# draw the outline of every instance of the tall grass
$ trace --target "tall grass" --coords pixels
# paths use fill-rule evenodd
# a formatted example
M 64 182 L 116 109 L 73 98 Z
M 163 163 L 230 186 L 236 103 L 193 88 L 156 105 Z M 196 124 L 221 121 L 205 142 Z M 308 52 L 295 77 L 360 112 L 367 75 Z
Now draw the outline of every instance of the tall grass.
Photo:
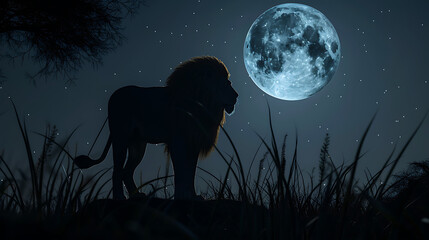
M 40 134 L 43 138 L 41 154 L 36 158 L 32 149 L 25 120 L 23 121 L 19 118 L 17 109 L 12 101 L 21 136 L 25 145 L 25 151 L 27 159 L 28 172 L 21 172 L 21 180 L 17 178 L 7 162 L 1 154 L 0 157 L 0 171 L 2 174 L 2 179 L 0 191 L 0 210 L 3 211 L 23 213 L 36 213 L 42 216 L 49 216 L 61 214 L 75 213 L 83 206 L 97 198 L 107 183 L 107 181 L 100 182 L 102 178 L 109 170 L 101 170 L 91 177 L 85 178 L 80 170 L 74 167 L 71 154 L 65 149 L 75 130 L 60 143 L 56 141 L 58 131 L 56 127 L 47 126 L 45 134 Z
M 243 166 L 243 161 L 230 135 L 222 128 L 223 132 L 233 148 L 233 155 L 227 155 L 216 149 L 227 168 L 223 177 L 217 177 L 209 171 L 201 168 L 199 170 L 208 175 L 203 180 L 207 185 L 206 191 L 202 193 L 206 199 L 218 201 L 229 200 L 240 201 L 247 212 L 242 212 L 237 232 L 243 237 L 247 227 L 252 225 L 255 218 L 263 218 L 263 230 L 252 235 L 253 239 L 386 239 L 405 235 L 411 238 L 422 239 L 429 236 L 420 221 L 409 214 L 409 207 L 418 201 L 417 197 L 403 200 L 397 204 L 402 189 L 426 179 L 429 174 L 429 162 L 421 163 L 413 163 L 414 169 L 395 178 L 395 169 L 409 145 L 422 125 L 425 118 L 421 121 L 402 147 L 397 152 L 397 145 L 386 158 L 382 167 L 373 174 L 367 172 L 367 181 L 361 185 L 357 183 L 356 175 L 359 162 L 364 155 L 363 151 L 367 136 L 375 118 L 375 114 L 361 136 L 358 147 L 350 164 L 336 164 L 329 152 L 334 147 L 330 143 L 331 136 L 326 135 L 321 147 L 317 178 L 313 172 L 307 179 L 299 165 L 298 150 L 298 133 L 291 145 L 287 135 L 282 136 L 283 141 L 279 143 L 271 120 L 271 111 L 268 105 L 269 115 L 270 139 L 268 140 L 256 134 L 261 143 L 250 162 L 250 167 L 246 171 Z M 13 104 L 21 136 L 24 142 L 29 172 L 22 174 L 23 179 L 18 179 L 4 158 L 0 153 L 0 170 L 3 180 L 0 184 L 0 210 L 18 213 L 36 212 L 42 217 L 76 213 L 107 191 L 107 199 L 111 193 L 105 189 L 108 182 L 101 179 L 110 169 L 101 170 L 93 176 L 87 178 L 73 165 L 72 156 L 67 150 L 69 141 L 75 131 L 59 142 L 56 128 L 48 126 L 45 133 L 39 135 L 43 137 L 43 148 L 39 157 L 34 157 L 26 125 L 19 117 Z M 166 175 L 149 181 L 140 186 L 140 190 L 149 188 L 149 197 L 162 193 L 164 198 L 172 198 L 166 188 L 171 185 L 171 177 L 166 170 Z M 245 206 L 262 206 L 267 210 L 263 216 Z M 250 175 L 254 167 L 257 173 L 255 178 Z M 423 208 L 421 212 L 429 214 L 429 207 Z M 286 157 L 288 151 L 293 153 L 290 159 Z
M 329 152 L 330 144 L 330 135 L 326 136 L 321 148 L 319 166 L 319 179 L 315 182 L 314 174 L 310 176 L 310 181 L 306 181 L 298 160 L 298 133 L 294 141 L 293 155 L 291 159 L 286 159 L 287 134 L 281 144 L 277 143 L 276 136 L 272 123 L 271 112 L 269 107 L 270 142 L 258 135 L 266 151 L 259 161 L 256 178 L 252 183 L 249 179 L 250 168 L 245 176 L 240 157 L 232 140 L 223 128 L 222 129 L 233 147 L 235 155 L 227 158 L 218 151 L 221 157 L 228 166 L 224 180 L 220 179 L 204 169 L 200 169 L 209 175 L 218 183 L 217 185 L 210 181 L 206 181 L 214 199 L 231 199 L 250 203 L 266 207 L 270 213 L 265 239 L 273 239 L 318 238 L 322 239 L 387 238 L 395 237 L 398 230 L 409 233 L 408 237 L 415 238 L 429 237 L 422 229 L 429 226 L 414 226 L 411 232 L 404 227 L 404 209 L 394 209 L 386 203 L 387 199 L 395 199 L 396 195 L 391 193 L 398 190 L 395 186 L 414 175 L 410 172 L 398 180 L 393 174 L 397 165 L 426 118 L 427 113 L 399 151 L 396 151 L 397 145 L 384 161 L 383 166 L 373 175 L 367 172 L 367 182 L 363 184 L 357 184 L 356 173 L 359 161 L 365 155 L 362 150 L 376 115 L 374 115 L 361 136 L 357 150 L 351 163 L 336 165 Z M 419 167 L 419 177 L 428 176 L 429 162 L 412 164 Z M 233 194 L 231 181 L 227 181 L 229 173 L 232 173 L 239 190 L 237 194 Z M 252 167 L 260 148 L 258 148 L 250 165 Z M 407 204 L 411 204 L 417 199 L 407 199 Z M 429 193 L 429 185 L 424 185 L 424 190 Z M 429 214 L 429 205 L 422 212 Z M 261 171 L 267 166 L 265 173 Z

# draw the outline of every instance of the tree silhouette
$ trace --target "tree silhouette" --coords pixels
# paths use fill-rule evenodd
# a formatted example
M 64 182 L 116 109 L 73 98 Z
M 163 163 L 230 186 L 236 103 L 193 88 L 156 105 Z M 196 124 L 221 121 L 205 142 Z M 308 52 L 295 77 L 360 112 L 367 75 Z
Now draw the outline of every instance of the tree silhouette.
M 0 57 L 5 58 L 26 60 L 28 58 L 41 66 L 36 73 L 28 76 L 33 78 L 55 76 L 61 75 L 70 80 L 73 76 L 73 72 L 81 68 L 84 63 L 89 63 L 97 67 L 102 61 L 102 56 L 111 51 L 120 45 L 124 37 L 121 32 L 123 28 L 122 23 L 125 18 L 135 13 L 142 1 L 140 0 L 39 0 L 0 0 L 0 50 L 5 51 Z

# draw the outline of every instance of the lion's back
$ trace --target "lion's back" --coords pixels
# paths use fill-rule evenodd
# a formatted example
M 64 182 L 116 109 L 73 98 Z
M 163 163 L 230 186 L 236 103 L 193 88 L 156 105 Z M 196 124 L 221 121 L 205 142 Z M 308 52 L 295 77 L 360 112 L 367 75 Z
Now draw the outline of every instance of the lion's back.
M 154 107 L 154 104 L 158 106 L 157 109 L 160 107 L 167 107 L 171 98 L 169 92 L 168 88 L 164 87 L 148 87 L 128 86 L 120 88 L 113 93 L 109 100 L 109 111 L 123 110 L 133 110 L 137 107 L 141 108 Z

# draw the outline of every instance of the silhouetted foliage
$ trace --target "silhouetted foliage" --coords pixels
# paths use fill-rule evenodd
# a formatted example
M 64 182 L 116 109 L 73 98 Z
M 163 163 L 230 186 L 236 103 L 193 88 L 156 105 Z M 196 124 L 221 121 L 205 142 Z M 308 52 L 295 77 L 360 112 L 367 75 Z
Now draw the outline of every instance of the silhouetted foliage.
M 87 62 L 95 66 L 102 62 L 102 56 L 119 46 L 124 37 L 121 32 L 123 20 L 131 14 L 135 13 L 142 1 L 138 0 L 42 0 L 38 1 L 28 0 L 0 0 L 0 45 L 9 47 L 9 53 L 0 55 L 2 57 L 8 57 L 14 61 L 18 58 L 22 60 L 30 58 L 35 62 L 40 64 L 40 69 L 34 74 L 29 76 L 33 78 L 62 75 L 71 80 L 72 73 L 82 67 L 83 62 Z

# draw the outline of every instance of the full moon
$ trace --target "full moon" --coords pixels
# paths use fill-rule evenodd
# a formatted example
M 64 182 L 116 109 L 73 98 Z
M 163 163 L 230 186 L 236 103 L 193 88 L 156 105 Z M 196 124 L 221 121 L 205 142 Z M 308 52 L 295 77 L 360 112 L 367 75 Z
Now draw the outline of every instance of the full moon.
M 340 42 L 336 30 L 327 18 L 319 11 L 311 7 L 301 4 L 281 4 L 267 10 L 254 21 L 247 34 L 244 46 L 244 61 L 247 72 L 256 85 L 266 93 L 274 97 L 285 100 L 299 100 L 306 99 L 322 89 L 332 78 L 338 67 L 340 59 Z

